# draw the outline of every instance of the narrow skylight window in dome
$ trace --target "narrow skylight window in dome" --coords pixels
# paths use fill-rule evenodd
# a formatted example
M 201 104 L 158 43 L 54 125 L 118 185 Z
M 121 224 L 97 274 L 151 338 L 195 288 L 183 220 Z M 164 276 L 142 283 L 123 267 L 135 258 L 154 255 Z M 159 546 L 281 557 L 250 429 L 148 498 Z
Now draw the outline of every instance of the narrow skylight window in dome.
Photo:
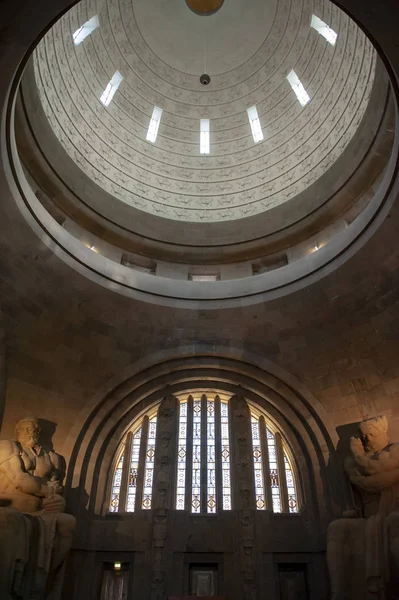
M 83 42 L 85 38 L 89 36 L 93 31 L 99 27 L 99 20 L 97 14 L 87 21 L 72 34 L 74 44 L 76 46 Z
M 157 136 L 163 110 L 155 105 L 154 107 L 147 134 L 146 140 L 152 143 L 155 143 Z
M 107 86 L 100 98 L 100 101 L 105 105 L 103 106 L 108 106 L 112 100 L 121 83 L 123 80 L 123 76 L 117 71 L 116 71 Z
M 200 154 L 210 154 L 210 119 L 200 119 Z
M 335 45 L 337 38 L 337 33 L 330 28 L 327 24 L 318 17 L 316 15 L 312 15 L 311 26 L 313 28 L 328 41 L 331 45 Z
M 294 70 L 293 70 L 288 74 L 287 79 L 296 95 L 296 96 L 300 103 L 303 108 L 311 100 L 305 89 Z
M 263 133 L 258 114 L 256 106 L 251 106 L 253 107 L 248 108 L 247 111 L 250 124 L 253 137 L 255 143 L 261 142 L 264 138 Z

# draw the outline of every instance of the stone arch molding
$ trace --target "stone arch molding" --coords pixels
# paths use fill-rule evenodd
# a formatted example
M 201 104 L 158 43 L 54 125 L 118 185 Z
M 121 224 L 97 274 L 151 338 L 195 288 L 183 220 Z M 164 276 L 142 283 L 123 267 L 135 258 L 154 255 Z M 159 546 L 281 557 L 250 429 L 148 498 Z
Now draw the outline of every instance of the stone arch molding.
M 262 408 L 278 426 L 290 445 L 297 462 L 303 509 L 308 517 L 326 523 L 348 505 L 347 484 L 342 475 L 335 457 L 337 436 L 323 408 L 298 380 L 269 361 L 234 351 L 219 350 L 195 352 L 192 348 L 183 348 L 179 352 L 159 353 L 147 361 L 142 361 L 127 373 L 111 383 L 107 392 L 97 395 L 83 412 L 67 440 L 64 448 L 65 454 L 70 456 L 67 484 L 68 493 L 73 500 L 70 508 L 75 511 L 84 504 L 79 498 L 80 494 L 89 495 L 89 501 L 85 508 L 92 516 L 104 514 L 109 480 L 117 447 L 132 422 L 151 406 L 162 400 L 166 395 L 188 393 L 197 390 L 213 390 L 243 397 Z

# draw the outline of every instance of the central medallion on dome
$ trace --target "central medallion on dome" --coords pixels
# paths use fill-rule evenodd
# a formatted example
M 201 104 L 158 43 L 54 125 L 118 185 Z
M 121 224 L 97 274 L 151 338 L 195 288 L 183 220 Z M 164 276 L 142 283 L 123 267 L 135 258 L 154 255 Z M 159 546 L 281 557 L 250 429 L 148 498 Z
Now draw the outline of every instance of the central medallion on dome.
M 207 16 L 211 15 L 215 13 L 223 6 L 224 0 L 186 0 L 188 7 L 195 13 L 202 16 Z

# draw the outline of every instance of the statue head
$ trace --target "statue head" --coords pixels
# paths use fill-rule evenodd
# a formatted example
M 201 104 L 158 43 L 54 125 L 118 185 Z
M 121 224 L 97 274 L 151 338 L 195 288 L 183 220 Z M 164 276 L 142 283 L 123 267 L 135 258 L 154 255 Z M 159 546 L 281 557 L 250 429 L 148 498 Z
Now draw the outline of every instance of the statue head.
M 39 440 L 39 436 L 41 429 L 39 424 L 36 418 L 31 417 L 27 417 L 19 421 L 16 425 L 16 435 L 17 439 L 23 446 L 31 448 L 37 444 Z
M 366 452 L 378 452 L 387 446 L 389 442 L 387 433 L 388 429 L 388 422 L 386 416 L 382 415 L 381 416 L 370 418 L 362 421 L 359 426 L 359 430 L 361 439 Z

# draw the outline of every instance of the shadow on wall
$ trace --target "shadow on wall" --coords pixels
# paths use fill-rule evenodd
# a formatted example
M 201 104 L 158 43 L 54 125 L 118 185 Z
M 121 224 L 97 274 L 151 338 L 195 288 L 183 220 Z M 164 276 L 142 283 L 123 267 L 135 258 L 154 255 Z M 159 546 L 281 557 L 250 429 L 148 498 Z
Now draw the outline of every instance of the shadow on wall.
M 330 458 L 329 462 L 322 475 L 324 480 L 329 482 L 329 492 L 331 495 L 332 503 L 340 513 L 337 516 L 341 517 L 345 511 L 353 511 L 358 508 L 358 504 L 355 499 L 349 479 L 344 475 L 344 479 L 340 478 L 340 482 L 345 481 L 346 483 L 342 489 L 340 484 L 334 485 L 335 475 L 337 469 L 344 474 L 344 462 L 350 451 L 350 438 L 354 436 L 358 436 L 358 430 L 359 422 L 354 422 L 346 425 L 338 426 L 336 430 L 339 440 L 335 451 L 335 455 L 334 459 Z
M 46 452 L 54 452 L 54 446 L 52 438 L 57 428 L 57 423 L 50 421 L 46 419 L 38 418 L 38 422 L 41 429 L 40 436 L 40 441 L 43 448 Z

